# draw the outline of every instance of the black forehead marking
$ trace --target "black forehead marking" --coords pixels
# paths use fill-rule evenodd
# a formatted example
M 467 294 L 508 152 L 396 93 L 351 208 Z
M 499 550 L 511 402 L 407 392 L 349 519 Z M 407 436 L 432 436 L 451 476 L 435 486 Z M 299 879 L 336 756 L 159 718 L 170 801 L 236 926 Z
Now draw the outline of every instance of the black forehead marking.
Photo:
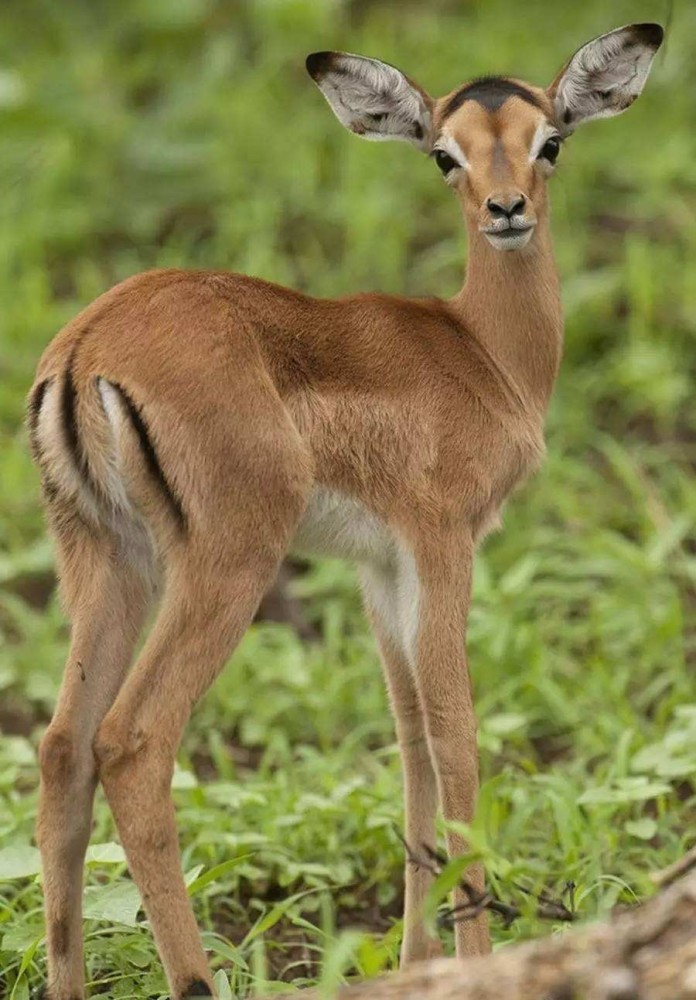
M 540 109 L 544 109 L 538 97 L 526 87 L 516 82 L 503 77 L 495 76 L 491 76 L 476 79 L 467 84 L 454 94 L 444 109 L 443 117 L 449 116 L 460 107 L 466 100 L 474 100 L 490 112 L 497 111 L 508 98 L 515 96 Z

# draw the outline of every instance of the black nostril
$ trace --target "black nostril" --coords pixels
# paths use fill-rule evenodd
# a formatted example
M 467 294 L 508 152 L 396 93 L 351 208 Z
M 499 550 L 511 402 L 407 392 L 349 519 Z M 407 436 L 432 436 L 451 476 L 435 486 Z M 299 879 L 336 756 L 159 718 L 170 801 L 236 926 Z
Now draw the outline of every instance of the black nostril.
M 503 206 L 497 202 L 489 198 L 487 201 L 487 205 L 488 209 L 492 215 L 497 216 L 507 216 L 507 212 Z
M 515 199 L 507 202 L 497 201 L 491 198 L 487 199 L 487 207 L 492 215 L 510 218 L 516 214 L 523 212 L 526 204 L 526 200 L 524 196 L 520 196 Z

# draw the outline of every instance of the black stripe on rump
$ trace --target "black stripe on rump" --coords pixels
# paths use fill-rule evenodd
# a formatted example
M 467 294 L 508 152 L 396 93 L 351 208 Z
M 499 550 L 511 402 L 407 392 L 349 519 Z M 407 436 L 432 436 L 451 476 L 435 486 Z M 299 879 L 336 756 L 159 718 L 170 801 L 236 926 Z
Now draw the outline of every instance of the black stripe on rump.
M 70 356 L 64 376 L 61 398 L 61 414 L 65 443 L 77 467 L 81 468 L 84 459 L 78 433 L 76 413 L 76 390 L 72 370 L 74 351 Z
M 491 76 L 477 79 L 467 84 L 456 93 L 450 99 L 443 112 L 443 118 L 450 115 L 460 107 L 466 100 L 474 100 L 490 112 L 497 111 L 509 97 L 515 96 L 540 109 L 544 109 L 539 99 L 532 91 L 520 84 L 506 78 Z
M 45 397 L 47 388 L 52 380 L 49 378 L 38 384 L 30 396 L 27 405 L 27 413 L 26 417 L 30 446 L 36 461 L 38 462 L 41 454 L 40 444 L 38 438 L 38 424 L 41 410 Z
M 188 523 L 188 519 L 181 502 L 176 492 L 169 482 L 162 468 L 155 449 L 150 432 L 141 410 L 122 386 L 111 381 L 105 380 L 118 391 L 127 410 L 130 420 L 139 440 L 142 452 L 151 475 L 158 485 L 172 511 L 181 530 L 186 530 Z
M 28 401 L 26 418 L 30 449 L 34 460 L 38 467 L 40 474 L 42 491 L 46 501 L 50 506 L 55 501 L 59 494 L 59 490 L 56 484 L 49 474 L 38 435 L 38 428 L 41 411 L 49 385 L 55 380 L 50 377 L 36 386 Z

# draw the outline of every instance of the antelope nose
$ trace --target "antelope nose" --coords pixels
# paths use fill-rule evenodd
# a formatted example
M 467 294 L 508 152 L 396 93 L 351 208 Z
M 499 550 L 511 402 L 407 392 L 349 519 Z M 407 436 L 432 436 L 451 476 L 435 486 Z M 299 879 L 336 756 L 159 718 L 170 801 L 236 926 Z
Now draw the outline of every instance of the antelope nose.
M 523 213 L 526 205 L 526 201 L 525 196 L 520 193 L 516 193 L 511 195 L 505 195 L 489 197 L 486 203 L 488 210 L 493 216 L 511 219 L 514 215 Z

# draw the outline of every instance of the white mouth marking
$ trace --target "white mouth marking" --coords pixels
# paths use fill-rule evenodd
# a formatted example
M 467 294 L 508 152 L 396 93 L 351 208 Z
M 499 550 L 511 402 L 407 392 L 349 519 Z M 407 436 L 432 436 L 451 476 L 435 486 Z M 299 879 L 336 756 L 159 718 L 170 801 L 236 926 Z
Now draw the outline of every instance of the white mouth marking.
M 530 226 L 524 229 L 510 228 L 497 232 L 483 232 L 490 244 L 496 249 L 509 251 L 521 249 L 529 243 L 533 232 L 534 227 Z

